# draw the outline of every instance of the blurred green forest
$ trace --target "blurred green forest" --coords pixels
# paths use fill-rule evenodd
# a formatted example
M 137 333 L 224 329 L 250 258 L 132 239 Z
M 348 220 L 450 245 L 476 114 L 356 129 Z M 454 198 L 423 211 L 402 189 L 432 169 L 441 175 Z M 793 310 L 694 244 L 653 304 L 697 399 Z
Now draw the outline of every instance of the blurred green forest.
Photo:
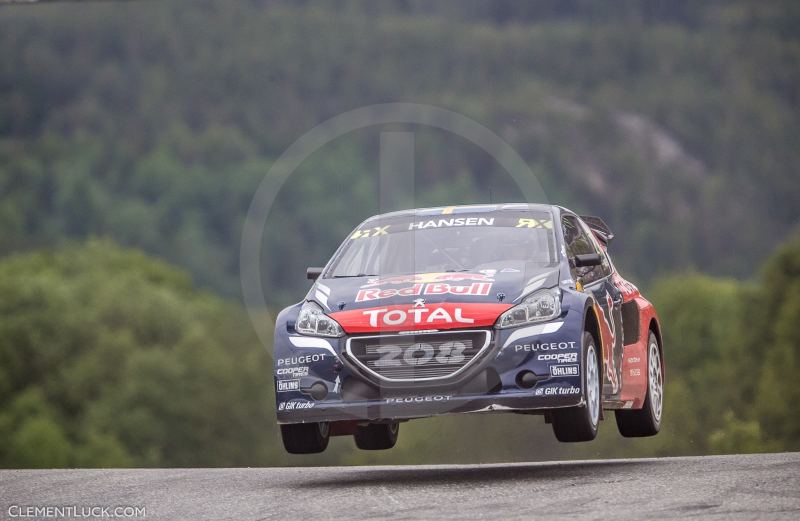
M 800 270 L 798 234 L 800 125 L 800 3 L 786 1 L 558 2 L 415 1 L 268 2 L 94 2 L 0 7 L 0 355 L 0 466 L 208 466 L 325 463 L 525 460 L 601 456 L 696 454 L 800 448 L 800 397 L 792 384 L 800 367 Z M 269 354 L 260 346 L 240 306 L 239 249 L 244 216 L 256 188 L 280 154 L 305 132 L 332 116 L 361 106 L 395 100 L 435 105 L 467 115 L 496 132 L 520 153 L 544 187 L 550 202 L 604 217 L 618 236 L 611 248 L 617 266 L 656 302 L 664 323 L 668 385 L 664 432 L 652 440 L 623 440 L 608 420 L 595 444 L 559 446 L 540 419 L 525 416 L 451 417 L 404 424 L 398 449 L 386 454 L 356 453 L 351 440 L 337 439 L 322 458 L 287 458 L 281 451 L 275 429 Z M 268 304 L 273 310 L 298 300 L 307 287 L 304 267 L 324 263 L 344 235 L 377 209 L 378 128 L 343 136 L 315 153 L 282 188 L 266 225 L 263 273 Z M 415 132 L 415 206 L 522 199 L 518 187 L 489 156 L 461 139 L 431 129 L 409 128 Z

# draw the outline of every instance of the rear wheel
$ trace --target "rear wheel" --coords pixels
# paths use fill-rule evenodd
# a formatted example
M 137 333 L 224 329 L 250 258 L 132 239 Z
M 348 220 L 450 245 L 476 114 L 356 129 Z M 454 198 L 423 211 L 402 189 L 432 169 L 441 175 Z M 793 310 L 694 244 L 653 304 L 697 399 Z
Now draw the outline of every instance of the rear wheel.
M 282 440 L 286 451 L 292 454 L 310 454 L 323 452 L 327 447 L 330 436 L 330 428 L 328 422 L 321 422 L 317 423 L 289 424 L 280 425 Z
M 598 353 L 594 337 L 588 332 L 583 332 L 583 381 L 585 404 L 581 406 L 553 410 L 552 417 L 552 425 L 556 438 L 562 442 L 580 442 L 593 440 L 597 434 L 601 404 L 600 371 Z
M 399 426 L 398 422 L 392 422 L 388 423 L 372 423 L 368 425 L 358 427 L 354 436 L 356 445 L 359 449 L 366 450 L 386 450 L 394 447 L 398 438 L 399 430 Z
M 616 421 L 620 434 L 625 437 L 642 437 L 653 436 L 659 432 L 663 406 L 663 375 L 660 348 L 656 335 L 650 330 L 648 341 L 647 371 L 648 375 L 648 386 L 646 398 L 643 408 L 639 410 L 619 410 L 615 412 Z

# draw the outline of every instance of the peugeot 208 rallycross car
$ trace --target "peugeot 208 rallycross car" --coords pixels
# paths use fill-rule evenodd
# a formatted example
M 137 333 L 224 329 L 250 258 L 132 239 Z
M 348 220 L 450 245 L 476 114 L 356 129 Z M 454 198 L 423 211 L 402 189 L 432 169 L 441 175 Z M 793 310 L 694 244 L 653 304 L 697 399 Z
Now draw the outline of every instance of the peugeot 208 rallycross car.
M 659 432 L 663 397 L 662 331 L 652 304 L 616 272 L 606 249 L 614 235 L 600 218 L 579 216 L 559 206 L 516 204 L 409 210 L 370 217 L 349 235 L 324 268 L 308 268 L 308 278 L 316 280 L 303 301 L 281 311 L 276 322 L 274 352 L 277 416 L 286 450 L 291 453 L 313 453 L 325 450 L 330 436 L 353 435 L 359 449 L 389 449 L 396 443 L 400 422 L 439 414 L 500 411 L 543 415 L 561 442 L 594 440 L 604 409 L 613 410 L 622 436 L 650 436 Z

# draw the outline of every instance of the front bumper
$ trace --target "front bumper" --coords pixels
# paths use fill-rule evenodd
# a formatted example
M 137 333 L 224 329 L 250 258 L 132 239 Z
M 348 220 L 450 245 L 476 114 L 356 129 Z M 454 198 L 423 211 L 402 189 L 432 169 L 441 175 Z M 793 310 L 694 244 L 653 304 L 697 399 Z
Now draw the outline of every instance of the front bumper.
M 369 421 L 418 418 L 453 413 L 508 411 L 526 412 L 579 405 L 583 403 L 581 355 L 582 317 L 573 311 L 556 321 L 506 330 L 490 329 L 490 344 L 477 362 L 457 378 L 422 382 L 381 382 L 366 372 L 348 353 L 346 339 L 326 339 L 306 337 L 285 331 L 276 331 L 275 357 L 276 407 L 278 423 L 358 420 Z M 526 372 L 534 373 L 533 381 L 521 382 L 520 376 Z

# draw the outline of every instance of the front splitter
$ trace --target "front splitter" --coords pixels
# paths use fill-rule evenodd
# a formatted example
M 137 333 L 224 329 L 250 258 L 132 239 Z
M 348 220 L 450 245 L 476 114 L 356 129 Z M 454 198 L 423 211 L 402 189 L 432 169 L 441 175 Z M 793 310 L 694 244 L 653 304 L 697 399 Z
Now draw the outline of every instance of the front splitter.
M 478 396 L 460 396 L 443 394 L 418 396 L 413 395 L 358 402 L 316 402 L 309 400 L 295 400 L 279 403 L 277 413 L 278 423 L 298 423 L 332 421 L 369 421 L 411 419 L 458 413 L 505 411 L 532 412 L 538 410 L 578 406 L 584 403 L 582 393 L 564 396 L 533 396 L 529 393 L 514 393 Z

